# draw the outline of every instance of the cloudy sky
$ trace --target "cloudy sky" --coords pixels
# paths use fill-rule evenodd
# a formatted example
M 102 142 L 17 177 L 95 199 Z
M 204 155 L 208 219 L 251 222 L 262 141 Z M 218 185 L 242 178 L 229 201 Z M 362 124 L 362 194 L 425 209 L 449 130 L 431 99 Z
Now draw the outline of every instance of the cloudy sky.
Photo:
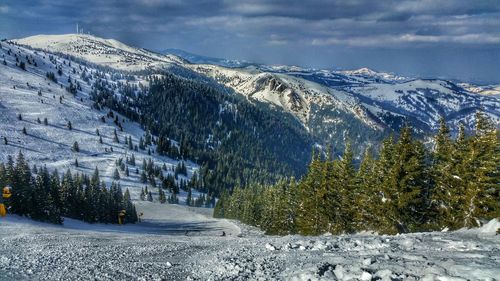
M 366 67 L 410 76 L 451 78 L 480 83 L 500 83 L 500 0 L 281 0 L 259 0 L 249 1 L 225 0 L 0 0 L 0 37 L 16 38 L 37 34 L 58 34 L 74 32 L 77 21 L 87 31 L 98 36 L 117 39 L 133 45 L 155 50 L 177 48 L 198 54 L 272 64 L 286 64 L 318 68 L 351 69 Z

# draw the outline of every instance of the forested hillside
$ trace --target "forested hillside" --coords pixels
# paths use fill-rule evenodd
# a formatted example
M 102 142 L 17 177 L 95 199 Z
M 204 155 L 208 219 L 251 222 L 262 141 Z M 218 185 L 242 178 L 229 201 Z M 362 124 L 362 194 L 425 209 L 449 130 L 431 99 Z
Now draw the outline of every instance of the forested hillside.
M 391 136 L 385 140 L 377 157 L 373 157 L 373 151 L 366 151 L 358 169 L 354 164 L 352 149 L 348 146 L 341 159 L 335 159 L 329 154 L 325 157 L 318 153 L 313 156 L 306 175 L 298 181 L 293 178 L 281 181 L 274 185 L 251 185 L 245 188 L 238 188 L 230 195 L 226 192 L 219 201 L 214 212 L 214 216 L 238 219 L 245 223 L 257 226 L 272 234 L 298 233 L 308 235 L 316 235 L 328 232 L 336 234 L 370 230 L 389 234 L 480 226 L 480 221 L 500 217 L 500 173 L 499 169 L 500 157 L 499 132 L 495 125 L 482 114 L 478 112 L 475 132 L 467 136 L 463 126 L 459 128 L 459 134 L 454 140 L 450 136 L 450 130 L 442 118 L 439 131 L 434 138 L 434 147 L 430 149 L 412 135 L 412 129 L 405 126 L 396 142 Z
M 239 96 L 228 93 L 213 85 L 168 74 L 146 76 L 149 86 L 137 86 L 127 83 L 111 83 L 103 71 L 93 84 L 92 98 L 97 109 L 110 108 L 140 123 L 146 131 L 151 133 L 148 138 L 139 140 L 139 148 L 143 150 L 145 145 L 156 144 L 156 153 L 176 159 L 193 159 L 201 166 L 199 174 L 202 185 L 209 193 L 219 195 L 222 190 L 229 189 L 237 185 L 246 185 L 253 182 L 264 183 L 271 183 L 285 176 L 301 176 L 305 171 L 305 165 L 310 157 L 310 149 L 313 143 L 313 139 L 295 118 L 289 114 L 260 103 L 251 103 Z M 124 75 L 127 79 L 131 79 L 132 75 Z

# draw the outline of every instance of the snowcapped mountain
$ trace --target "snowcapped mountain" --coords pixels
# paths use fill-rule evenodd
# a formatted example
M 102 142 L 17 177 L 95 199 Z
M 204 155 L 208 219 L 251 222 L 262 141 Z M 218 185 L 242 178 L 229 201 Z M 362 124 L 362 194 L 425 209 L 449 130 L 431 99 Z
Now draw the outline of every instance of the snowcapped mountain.
M 0 42 L 0 162 L 5 162 L 9 156 L 15 157 L 21 150 L 30 164 L 35 164 L 39 167 L 45 165 L 51 170 L 67 171 L 90 174 L 97 168 L 102 179 L 109 184 L 115 180 L 114 175 L 115 170 L 119 171 L 121 178 L 120 183 L 123 188 L 128 188 L 134 200 L 138 199 L 143 185 L 141 178 L 143 161 L 151 160 L 154 164 L 166 168 L 162 172 L 164 176 L 173 175 L 175 167 L 183 161 L 156 154 L 154 143 L 142 149 L 136 147 L 147 134 L 140 124 L 108 108 L 97 108 L 94 98 L 94 83 L 100 81 L 105 82 L 116 95 L 120 95 L 119 85 L 125 85 L 130 89 L 137 89 L 147 84 L 143 76 L 134 76 L 134 80 L 118 74 L 113 76 L 101 71 L 90 64 L 76 62 L 65 57 L 42 51 L 27 48 L 7 42 Z M 199 168 L 193 162 L 186 160 L 187 176 L 179 175 L 179 180 L 188 180 Z M 53 41 L 60 51 L 72 45 L 63 45 Z M 181 202 L 186 198 L 186 191 L 181 191 L 179 198 Z M 127 162 L 127 172 L 119 164 Z M 135 164 L 127 161 L 134 154 Z M 32 42 L 51 42 L 47 40 L 35 40 Z M 179 144 L 172 140 L 174 147 Z M 115 43 L 123 49 L 128 48 Z M 100 55 L 91 55 L 94 59 Z M 91 38 L 86 35 L 80 38 Z M 79 149 L 75 150 L 75 142 Z
M 55 53 L 61 53 L 73 56 L 87 61 L 121 70 L 127 70 L 131 71 L 149 69 L 159 69 L 171 66 L 172 64 L 185 63 L 183 59 L 173 55 L 162 55 L 143 49 L 131 47 L 113 39 L 103 39 L 91 35 L 81 34 L 67 34 L 65 35 L 38 35 L 16 40 L 12 40 L 21 45 L 26 45 L 36 49 L 41 49 Z
M 217 65 L 225 67 L 245 67 L 252 64 L 252 63 L 242 60 L 234 60 L 204 56 L 195 54 L 178 49 L 166 49 L 160 53 L 167 55 L 172 55 L 180 57 L 186 60 L 191 63 L 196 64 L 210 64 Z
M 473 85 L 466 83 L 459 83 L 458 85 L 462 87 L 468 91 L 472 93 L 488 96 L 495 96 L 500 97 L 500 85 L 481 86 Z
M 193 70 L 206 75 L 248 97 L 276 105 L 293 114 L 312 130 L 309 120 L 318 119 L 318 112 L 310 109 L 315 108 L 329 108 L 330 112 L 322 110 L 319 116 L 326 122 L 343 122 L 332 117 L 339 112 L 355 116 L 357 120 L 377 130 L 388 128 L 397 130 L 405 121 L 426 132 L 436 129 L 440 117 L 444 116 L 447 121 L 455 125 L 462 122 L 472 129 L 474 122 L 474 112 L 481 109 L 498 123 L 500 119 L 500 100 L 494 95 L 478 95 L 471 91 L 452 82 L 444 80 L 414 79 L 400 77 L 364 69 L 357 71 L 347 71 L 310 70 L 297 67 L 280 67 L 250 66 L 243 68 L 227 68 L 211 65 L 187 65 Z
M 396 74 L 382 72 L 378 72 L 368 68 L 359 68 L 361 69 L 351 70 L 340 71 L 337 73 L 345 74 L 343 75 L 358 77 L 368 79 L 369 81 L 382 80 L 387 82 L 396 81 L 404 81 L 410 79 L 405 77 L 394 75 Z
M 480 109 L 484 111 L 496 122 L 500 123 L 500 103 L 496 87 L 477 87 L 444 80 L 416 79 L 376 71 L 366 68 L 344 71 L 307 69 L 295 66 L 270 66 L 204 57 L 177 50 L 167 50 L 168 55 L 162 55 L 142 49 L 131 47 L 112 39 L 103 39 L 88 35 L 72 34 L 68 35 L 41 35 L 15 40 L 16 43 L 32 47 L 71 55 L 90 62 L 115 68 L 120 70 L 169 69 L 174 73 L 192 79 L 211 79 L 216 83 L 232 90 L 249 100 L 268 104 L 285 112 L 293 114 L 312 135 L 324 141 L 330 141 L 334 139 L 359 138 L 368 131 L 374 135 L 388 130 L 398 130 L 403 123 L 408 122 L 425 134 L 436 129 L 440 116 L 444 116 L 446 120 L 453 124 L 462 122 L 471 128 L 474 122 L 474 113 Z

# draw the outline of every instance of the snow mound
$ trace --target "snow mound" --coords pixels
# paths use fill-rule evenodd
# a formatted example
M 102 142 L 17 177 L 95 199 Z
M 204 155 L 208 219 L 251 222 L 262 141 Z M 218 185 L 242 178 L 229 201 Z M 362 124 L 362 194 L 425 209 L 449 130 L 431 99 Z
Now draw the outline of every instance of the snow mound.
M 474 230 L 475 231 L 479 233 L 492 234 L 496 234 L 496 232 L 499 228 L 500 230 L 500 221 L 497 219 L 492 219 L 487 223 L 480 227 Z

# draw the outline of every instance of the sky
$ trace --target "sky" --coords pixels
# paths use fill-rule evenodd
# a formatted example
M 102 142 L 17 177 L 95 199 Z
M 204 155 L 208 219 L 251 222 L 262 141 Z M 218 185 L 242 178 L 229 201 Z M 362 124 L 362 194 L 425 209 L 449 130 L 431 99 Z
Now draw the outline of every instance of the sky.
M 267 0 L 241 1 L 233 0 L 6 0 L 0 0 L 0 38 L 19 38 L 37 34 L 55 34 L 74 33 L 77 21 L 85 31 L 100 37 L 117 39 L 131 45 L 159 51 L 169 48 L 175 48 L 202 55 L 232 59 L 240 59 L 258 63 L 296 65 L 305 67 L 335 69 L 355 69 L 363 67 L 414 77 L 453 79 L 480 84 L 500 84 L 500 0 Z

